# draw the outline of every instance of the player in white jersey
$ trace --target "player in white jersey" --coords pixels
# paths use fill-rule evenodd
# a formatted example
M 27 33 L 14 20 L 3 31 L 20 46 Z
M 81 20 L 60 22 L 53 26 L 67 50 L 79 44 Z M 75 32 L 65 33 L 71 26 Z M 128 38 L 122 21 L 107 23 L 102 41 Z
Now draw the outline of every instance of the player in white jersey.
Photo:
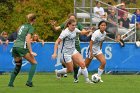
M 98 25 L 98 27 L 99 29 L 95 31 L 92 35 L 88 50 L 86 59 L 85 60 L 86 67 L 88 67 L 94 56 L 95 58 L 96 56 L 96 60 L 97 58 L 100 62 L 101 63 L 98 69 L 98 74 L 101 78 L 102 73 L 103 73 L 106 62 L 105 57 L 103 54 L 101 48 L 102 50 L 102 44 L 105 38 L 106 34 L 105 29 L 106 31 L 107 23 L 105 21 L 101 21 Z M 81 73 L 81 70 L 79 68 L 78 75 L 78 77 Z M 104 82 L 102 80 L 99 81 Z
M 73 72 L 73 62 L 79 66 L 81 67 L 81 71 L 84 76 L 87 83 L 93 83 L 89 80 L 88 76 L 88 72 L 83 59 L 81 54 L 76 50 L 75 45 L 76 33 L 84 34 L 88 34 L 90 32 L 86 31 L 80 31 L 80 30 L 76 28 L 76 20 L 72 19 L 69 19 L 66 24 L 66 29 L 62 31 L 58 39 L 56 40 L 54 48 L 54 52 L 52 56 L 53 59 L 54 57 L 54 60 L 57 56 L 57 50 L 58 46 L 63 39 L 62 49 L 62 53 L 63 59 L 66 65 L 66 68 L 61 68 L 63 69 L 57 70 L 55 71 L 58 79 L 59 77 L 60 79 L 61 74 L 70 73 L 68 72 Z

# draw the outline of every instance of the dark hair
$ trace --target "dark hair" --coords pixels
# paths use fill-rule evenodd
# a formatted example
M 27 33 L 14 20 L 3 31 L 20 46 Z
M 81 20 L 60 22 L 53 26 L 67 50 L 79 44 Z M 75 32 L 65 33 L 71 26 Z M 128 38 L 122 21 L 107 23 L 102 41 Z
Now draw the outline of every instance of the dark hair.
M 76 19 L 76 15 L 74 13 L 70 13 L 69 15 L 68 13 L 68 19 L 72 16 L 74 16 Z
M 99 1 L 96 1 L 96 5 L 100 3 L 101 4 Z
M 112 5 L 112 3 L 110 2 L 107 3 L 110 5 Z
M 104 21 L 100 21 L 98 25 L 98 29 L 99 27 L 102 23 L 105 23 L 107 26 L 107 22 L 103 20 Z

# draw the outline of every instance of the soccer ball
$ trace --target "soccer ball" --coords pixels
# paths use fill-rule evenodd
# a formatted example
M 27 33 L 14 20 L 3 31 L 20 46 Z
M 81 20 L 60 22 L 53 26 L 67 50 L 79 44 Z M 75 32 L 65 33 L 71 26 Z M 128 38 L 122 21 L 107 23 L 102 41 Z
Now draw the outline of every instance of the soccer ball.
M 99 82 L 101 78 L 100 79 L 99 75 L 96 73 L 92 75 L 91 78 L 92 82 L 97 83 Z
M 139 47 L 140 47 L 140 41 L 136 41 L 136 46 Z

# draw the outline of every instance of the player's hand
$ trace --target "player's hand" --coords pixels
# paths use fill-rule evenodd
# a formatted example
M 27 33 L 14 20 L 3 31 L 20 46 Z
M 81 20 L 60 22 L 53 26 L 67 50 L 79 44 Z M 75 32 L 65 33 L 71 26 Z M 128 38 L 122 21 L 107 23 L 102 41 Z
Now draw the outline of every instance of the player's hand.
M 56 25 L 56 21 L 54 20 L 50 20 L 50 22 L 49 22 L 52 26 Z
M 34 56 L 36 56 L 38 55 L 34 52 L 32 52 L 30 53 Z
M 55 52 L 52 56 L 53 59 L 56 59 L 57 55 Z

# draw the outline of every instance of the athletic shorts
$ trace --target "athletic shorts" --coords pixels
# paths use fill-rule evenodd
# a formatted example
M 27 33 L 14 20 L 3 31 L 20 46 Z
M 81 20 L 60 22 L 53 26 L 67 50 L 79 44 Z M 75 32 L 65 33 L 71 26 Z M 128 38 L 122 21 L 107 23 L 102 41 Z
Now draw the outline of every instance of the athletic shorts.
M 12 49 L 12 56 L 15 57 L 22 57 L 26 55 L 28 52 L 29 54 L 29 50 L 24 48 L 14 47 Z
M 61 57 L 62 57 L 63 61 L 66 63 L 72 62 L 72 56 L 77 53 L 79 52 L 75 49 L 72 54 L 63 53 Z
M 100 49 L 92 49 L 93 51 L 93 55 L 96 56 L 103 53 L 102 52 Z M 86 58 L 91 58 L 90 55 L 90 49 L 88 47 L 88 50 L 86 54 Z

